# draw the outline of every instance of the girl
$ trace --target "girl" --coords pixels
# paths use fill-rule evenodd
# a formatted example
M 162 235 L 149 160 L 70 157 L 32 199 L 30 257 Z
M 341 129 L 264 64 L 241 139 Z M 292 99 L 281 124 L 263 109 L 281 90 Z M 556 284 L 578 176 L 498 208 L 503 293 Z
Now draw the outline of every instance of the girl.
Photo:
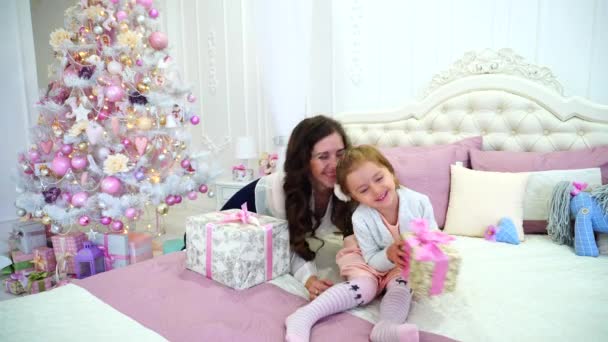
M 432 207 L 427 196 L 400 186 L 396 177 L 392 166 L 384 156 L 374 147 L 364 145 L 347 150 L 342 160 L 338 162 L 336 196 L 345 201 L 352 199 L 360 204 L 352 216 L 354 235 L 345 234 L 344 247 L 338 254 L 336 258 L 342 276 L 346 277 L 347 281 L 336 285 L 326 290 L 322 295 L 287 318 L 287 340 L 292 341 L 308 341 L 311 327 L 321 318 L 369 303 L 382 291 L 387 289 L 380 306 L 380 319 L 373 329 L 370 337 L 372 341 L 418 341 L 418 329 L 413 325 L 405 323 L 409 311 L 412 294 L 406 280 L 400 276 L 401 269 L 407 266 L 407 258 L 400 235 L 409 229 L 409 221 L 418 218 L 426 219 L 431 227 L 436 228 Z

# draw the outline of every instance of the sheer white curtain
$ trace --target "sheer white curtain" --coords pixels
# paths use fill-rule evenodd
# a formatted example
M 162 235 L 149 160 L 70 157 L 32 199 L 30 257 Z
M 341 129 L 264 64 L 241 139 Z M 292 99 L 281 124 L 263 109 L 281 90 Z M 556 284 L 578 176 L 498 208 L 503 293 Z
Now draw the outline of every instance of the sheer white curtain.
M 311 19 L 312 1 L 278 0 L 257 0 L 252 3 L 253 21 L 255 31 L 257 55 L 261 71 L 262 88 L 267 109 L 271 115 L 275 130 L 274 141 L 280 158 L 278 167 L 282 167 L 287 138 L 295 125 L 306 116 L 308 91 L 309 87 Z

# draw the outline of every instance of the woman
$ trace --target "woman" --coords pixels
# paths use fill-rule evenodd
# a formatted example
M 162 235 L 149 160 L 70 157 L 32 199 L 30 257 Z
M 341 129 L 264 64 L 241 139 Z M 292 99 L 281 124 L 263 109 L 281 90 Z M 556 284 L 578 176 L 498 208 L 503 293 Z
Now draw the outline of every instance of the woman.
M 352 224 L 350 219 L 353 209 L 351 203 L 339 201 L 332 192 L 336 181 L 336 164 L 350 144 L 342 126 L 336 121 L 328 117 L 321 115 L 305 119 L 298 124 L 291 133 L 285 157 L 284 171 L 265 176 L 249 184 L 234 195 L 221 210 L 240 208 L 242 203 L 247 202 L 250 211 L 288 220 L 292 253 L 291 274 L 304 284 L 312 300 L 332 285 L 332 281 L 320 275 L 326 269 L 335 268 L 335 255 L 342 246 L 342 235 L 352 235 Z M 339 216 L 345 219 L 338 223 Z
M 350 144 L 342 126 L 336 120 L 320 115 L 302 120 L 293 130 L 288 143 L 283 171 L 261 178 L 255 186 L 255 205 L 257 213 L 286 219 L 289 223 L 290 241 L 292 252 L 291 269 L 294 277 L 305 284 L 312 300 L 332 285 L 332 281 L 319 275 L 318 256 L 324 253 L 328 256 L 322 260 L 330 267 L 335 263 L 335 253 L 342 245 L 340 238 L 334 249 L 330 246 L 338 233 L 352 233 L 351 215 L 343 213 L 352 211 L 351 204 L 337 200 L 332 192 L 336 181 L 336 164 Z M 344 217 L 343 222 L 338 222 L 337 217 Z

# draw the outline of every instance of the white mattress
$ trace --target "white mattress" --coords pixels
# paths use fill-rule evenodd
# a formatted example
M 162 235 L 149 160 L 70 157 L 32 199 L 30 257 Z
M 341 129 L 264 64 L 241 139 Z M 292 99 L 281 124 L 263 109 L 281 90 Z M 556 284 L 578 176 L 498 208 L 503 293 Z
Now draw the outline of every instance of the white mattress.
M 39 341 L 43 342 L 56 341 L 95 341 L 106 342 L 114 340 L 145 341 L 167 341 L 163 337 L 113 308 L 79 286 L 69 284 L 50 291 L 0 302 L 0 321 L 2 325 L 0 332 L 0 341 Z M 116 291 L 120 291 L 119 285 Z
M 464 258 L 457 289 L 454 293 L 423 300 L 417 299 L 408 318 L 409 322 L 417 324 L 421 330 L 432 332 L 463 341 L 590 341 L 608 341 L 608 255 L 595 258 L 576 256 L 571 248 L 555 244 L 546 236 L 527 235 L 525 241 L 517 246 L 500 243 L 492 243 L 480 238 L 458 237 L 454 244 Z M 291 292 L 306 297 L 303 287 L 291 277 L 281 277 L 273 282 Z M 376 302 L 351 313 L 375 323 L 378 316 L 378 307 Z

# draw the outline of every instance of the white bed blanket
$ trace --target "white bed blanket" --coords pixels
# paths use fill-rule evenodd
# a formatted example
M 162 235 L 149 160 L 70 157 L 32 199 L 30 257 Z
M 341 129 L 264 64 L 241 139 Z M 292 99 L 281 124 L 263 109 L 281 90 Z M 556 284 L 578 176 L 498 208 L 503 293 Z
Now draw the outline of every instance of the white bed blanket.
M 608 341 L 608 255 L 596 258 L 576 256 L 570 247 L 555 244 L 546 236 L 527 235 L 525 241 L 519 245 L 511 245 L 503 243 L 492 243 L 479 238 L 457 237 L 454 245 L 461 253 L 463 261 L 457 289 L 454 293 L 423 300 L 417 299 L 408 318 L 409 322 L 417 324 L 421 330 L 436 333 L 463 341 Z M 281 277 L 273 282 L 291 292 L 305 297 L 306 293 L 302 286 L 290 277 Z M 362 309 L 351 311 L 356 316 L 375 322 L 378 317 L 378 305 L 377 301 Z
M 0 341 L 39 341 L 43 342 L 56 341 L 95 341 L 106 342 L 114 340 L 145 341 L 167 341 L 163 337 L 116 310 L 79 286 L 69 284 L 50 291 L 0 302 L 0 321 L 2 325 L 0 332 Z M 35 327 L 45 327 L 45 331 L 41 331 Z

